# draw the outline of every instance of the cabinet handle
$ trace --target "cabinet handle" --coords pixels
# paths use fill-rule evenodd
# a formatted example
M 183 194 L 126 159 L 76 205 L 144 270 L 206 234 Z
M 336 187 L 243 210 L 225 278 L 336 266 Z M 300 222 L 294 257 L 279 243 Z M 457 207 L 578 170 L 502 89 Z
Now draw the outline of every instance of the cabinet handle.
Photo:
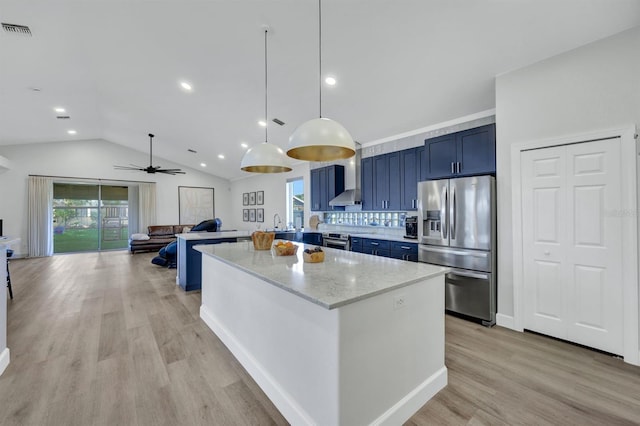
M 371 241 L 371 245 L 378 246 L 379 244 L 380 243 L 372 242 Z
M 410 250 L 412 248 L 405 246 L 401 246 L 401 248 L 406 250 Z
M 455 173 L 454 168 L 454 162 L 451 162 L 451 172 L 452 174 Z
M 461 164 L 462 163 L 458 162 L 456 164 L 457 173 L 459 174 L 461 171 Z

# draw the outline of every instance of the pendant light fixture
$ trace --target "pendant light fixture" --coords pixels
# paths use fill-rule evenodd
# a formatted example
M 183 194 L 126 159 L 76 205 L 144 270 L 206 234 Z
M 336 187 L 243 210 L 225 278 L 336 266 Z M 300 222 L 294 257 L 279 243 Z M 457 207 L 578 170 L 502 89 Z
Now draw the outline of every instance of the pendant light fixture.
M 311 161 L 329 161 L 348 158 L 355 155 L 355 144 L 349 132 L 339 123 L 333 120 L 322 117 L 322 41 L 321 0 L 318 0 L 319 30 L 319 118 L 310 120 L 300 125 L 289 138 L 287 155 L 295 159 Z
M 268 90 L 267 51 L 267 38 L 268 28 L 265 28 L 264 35 L 265 63 L 265 123 L 267 123 L 265 127 L 265 142 L 247 150 L 241 161 L 241 170 L 256 173 L 279 173 L 292 171 L 292 169 L 288 164 L 287 158 L 284 152 L 280 147 L 268 143 Z

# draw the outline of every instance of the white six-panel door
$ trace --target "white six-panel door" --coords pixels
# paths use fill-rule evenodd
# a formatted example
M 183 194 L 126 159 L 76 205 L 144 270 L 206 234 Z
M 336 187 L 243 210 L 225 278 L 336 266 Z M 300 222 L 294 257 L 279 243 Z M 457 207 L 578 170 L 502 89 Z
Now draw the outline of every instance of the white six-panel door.
M 611 139 L 521 152 L 521 166 L 524 288 L 524 328 L 539 332 L 617 354 L 623 353 L 622 277 L 621 247 L 622 243 L 620 174 L 620 138 Z

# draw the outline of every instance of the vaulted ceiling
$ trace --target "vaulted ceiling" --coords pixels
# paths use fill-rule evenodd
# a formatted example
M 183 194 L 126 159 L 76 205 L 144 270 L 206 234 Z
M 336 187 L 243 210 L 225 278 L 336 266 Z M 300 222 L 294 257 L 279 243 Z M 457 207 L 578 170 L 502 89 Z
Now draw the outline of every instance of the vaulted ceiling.
M 264 141 L 264 129 L 256 124 L 264 116 L 263 25 L 269 25 L 269 119 L 278 118 L 286 123 L 283 127 L 269 121 L 269 141 L 284 148 L 296 126 L 318 115 L 318 17 L 316 0 L 245 1 L 241 0 L 172 0 L 168 1 L 104 0 L 49 1 L 1 0 L 0 22 L 29 26 L 33 37 L 0 33 L 0 145 L 80 139 L 103 139 L 144 152 L 148 150 L 147 132 L 155 133 L 154 155 L 197 169 L 201 162 L 208 163 L 205 172 L 227 178 L 243 177 L 238 165 L 244 152 L 241 142 L 251 146 Z M 323 74 L 337 77 L 336 86 L 323 86 L 323 115 L 341 122 L 357 141 L 367 142 L 495 107 L 494 76 L 640 25 L 640 0 L 323 0 Z M 71 120 L 57 120 L 54 107 L 64 107 Z M 194 87 L 190 93 L 178 86 L 184 80 Z

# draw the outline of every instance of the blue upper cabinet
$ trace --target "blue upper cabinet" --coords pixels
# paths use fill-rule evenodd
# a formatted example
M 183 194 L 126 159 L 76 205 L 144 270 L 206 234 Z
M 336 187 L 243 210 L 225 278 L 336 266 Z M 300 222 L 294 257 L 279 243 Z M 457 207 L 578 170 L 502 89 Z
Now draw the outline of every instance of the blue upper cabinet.
M 310 171 L 311 191 L 311 202 L 310 211 L 320 211 L 322 186 L 320 174 L 320 169 L 313 169 Z
M 380 155 L 373 157 L 373 206 L 369 209 L 378 211 L 391 210 L 400 210 L 401 206 L 401 191 L 400 152 L 393 152 L 386 154 Z
M 456 134 L 450 134 L 426 140 L 425 145 L 427 160 L 427 173 L 426 178 L 429 179 L 443 177 L 447 177 L 455 174 L 454 166 L 457 160 Z
M 426 168 L 426 175 L 420 180 L 484 174 L 495 174 L 495 125 L 491 124 L 472 129 L 425 140 Z
M 344 191 L 345 183 L 345 179 L 344 166 L 338 165 L 333 165 L 310 170 L 311 190 L 311 211 L 328 211 L 333 209 L 328 202 Z
M 389 197 L 390 186 L 389 183 L 389 163 L 387 155 L 381 155 L 373 157 L 374 183 L 374 192 L 373 196 L 374 200 L 373 206 L 373 210 L 385 210 Z
M 492 124 L 458 133 L 457 142 L 457 157 L 460 164 L 458 168 L 458 173 L 462 175 L 485 174 L 495 174 L 496 166 L 495 125 Z
M 424 147 L 419 147 L 400 151 L 400 167 L 401 173 L 397 173 L 400 178 L 400 196 L 401 194 L 400 207 L 401 210 L 415 210 L 417 207 L 417 184 L 420 178 L 421 156 L 424 155 Z
M 361 160 L 361 210 L 368 211 L 374 210 L 374 184 L 373 161 L 374 157 L 369 157 Z

